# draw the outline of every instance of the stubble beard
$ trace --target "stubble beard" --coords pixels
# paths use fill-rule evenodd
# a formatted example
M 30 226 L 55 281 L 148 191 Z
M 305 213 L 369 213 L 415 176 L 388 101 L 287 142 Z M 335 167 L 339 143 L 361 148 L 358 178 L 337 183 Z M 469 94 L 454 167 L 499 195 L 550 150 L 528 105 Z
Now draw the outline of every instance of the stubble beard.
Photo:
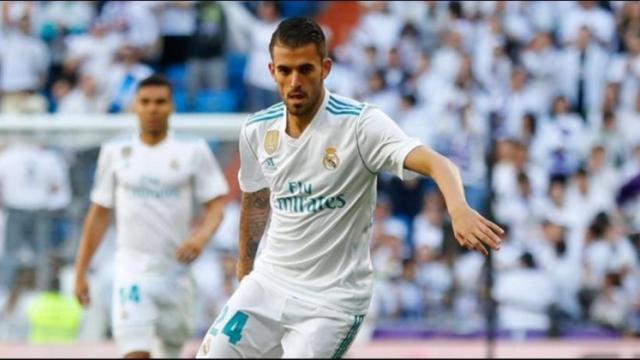
M 309 101 L 301 106 L 300 107 L 296 107 L 292 105 L 286 104 L 287 110 L 291 115 L 299 117 L 304 116 L 310 116 L 312 111 L 314 110 L 315 106 L 319 100 L 319 94 L 315 94 L 312 98 L 311 96 L 308 97 Z

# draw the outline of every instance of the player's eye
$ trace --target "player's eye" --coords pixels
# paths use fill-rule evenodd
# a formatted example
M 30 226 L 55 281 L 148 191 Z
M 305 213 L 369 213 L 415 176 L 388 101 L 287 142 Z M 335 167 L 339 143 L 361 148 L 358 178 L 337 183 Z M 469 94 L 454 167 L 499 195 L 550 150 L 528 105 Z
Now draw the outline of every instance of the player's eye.
M 279 73 L 283 75 L 287 75 L 291 73 L 291 69 L 282 67 L 279 67 L 278 70 Z
M 308 74 L 312 72 L 314 67 L 311 65 L 304 65 L 300 67 L 300 73 L 304 74 Z

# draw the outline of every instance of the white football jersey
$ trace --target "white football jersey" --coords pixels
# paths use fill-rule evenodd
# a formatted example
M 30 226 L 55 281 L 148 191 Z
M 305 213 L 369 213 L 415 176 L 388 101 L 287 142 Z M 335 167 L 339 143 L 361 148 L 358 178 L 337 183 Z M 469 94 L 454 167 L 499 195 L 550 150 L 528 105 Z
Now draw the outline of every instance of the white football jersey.
M 125 261 L 128 269 L 151 273 L 167 271 L 178 262 L 175 256 L 176 249 L 189 235 L 193 218 L 194 202 L 203 203 L 228 193 L 228 186 L 219 165 L 204 140 L 176 135 L 170 132 L 162 142 L 152 147 L 142 142 L 137 134 L 105 143 L 100 152 L 91 201 L 102 206 L 115 209 L 115 217 L 118 265 Z
M 369 247 L 373 215 L 376 199 L 376 184 L 378 171 L 388 170 L 402 178 L 404 161 L 409 152 L 421 144 L 417 139 L 409 138 L 385 113 L 375 106 L 330 93 L 325 89 L 323 102 L 317 114 L 299 138 L 295 139 L 286 134 L 286 110 L 284 104 L 280 103 L 250 116 L 244 124 L 240 136 L 241 166 L 238 177 L 243 192 L 254 192 L 264 188 L 270 188 L 272 213 L 264 247 L 256 259 L 254 273 L 265 281 L 269 281 L 298 297 L 334 308 L 362 314 L 368 309 L 372 288 L 373 278 Z

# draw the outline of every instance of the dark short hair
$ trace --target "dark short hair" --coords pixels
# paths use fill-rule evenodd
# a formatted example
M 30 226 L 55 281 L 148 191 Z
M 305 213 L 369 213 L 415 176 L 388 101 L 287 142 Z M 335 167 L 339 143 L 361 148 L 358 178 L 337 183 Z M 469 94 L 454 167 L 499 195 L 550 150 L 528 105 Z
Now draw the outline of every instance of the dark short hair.
M 173 93 L 172 83 L 164 76 L 160 74 L 154 74 L 142 80 L 138 85 L 137 89 L 138 91 L 144 87 L 155 86 L 163 86 L 168 88 L 170 93 Z
M 273 49 L 276 44 L 291 48 L 298 48 L 311 43 L 315 44 L 318 52 L 322 59 L 326 58 L 328 55 L 325 35 L 321 28 L 313 19 L 305 17 L 294 17 L 282 21 L 272 35 L 269 46 L 270 55 L 273 56 Z

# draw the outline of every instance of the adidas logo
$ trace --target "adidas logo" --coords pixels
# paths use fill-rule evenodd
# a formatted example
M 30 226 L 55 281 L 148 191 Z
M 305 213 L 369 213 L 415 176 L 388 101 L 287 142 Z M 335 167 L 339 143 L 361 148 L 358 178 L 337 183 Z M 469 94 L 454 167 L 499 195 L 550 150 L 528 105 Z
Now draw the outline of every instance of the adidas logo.
M 274 158 L 269 157 L 263 162 L 265 169 L 265 170 L 269 170 L 273 171 L 277 170 L 277 167 L 273 159 Z

